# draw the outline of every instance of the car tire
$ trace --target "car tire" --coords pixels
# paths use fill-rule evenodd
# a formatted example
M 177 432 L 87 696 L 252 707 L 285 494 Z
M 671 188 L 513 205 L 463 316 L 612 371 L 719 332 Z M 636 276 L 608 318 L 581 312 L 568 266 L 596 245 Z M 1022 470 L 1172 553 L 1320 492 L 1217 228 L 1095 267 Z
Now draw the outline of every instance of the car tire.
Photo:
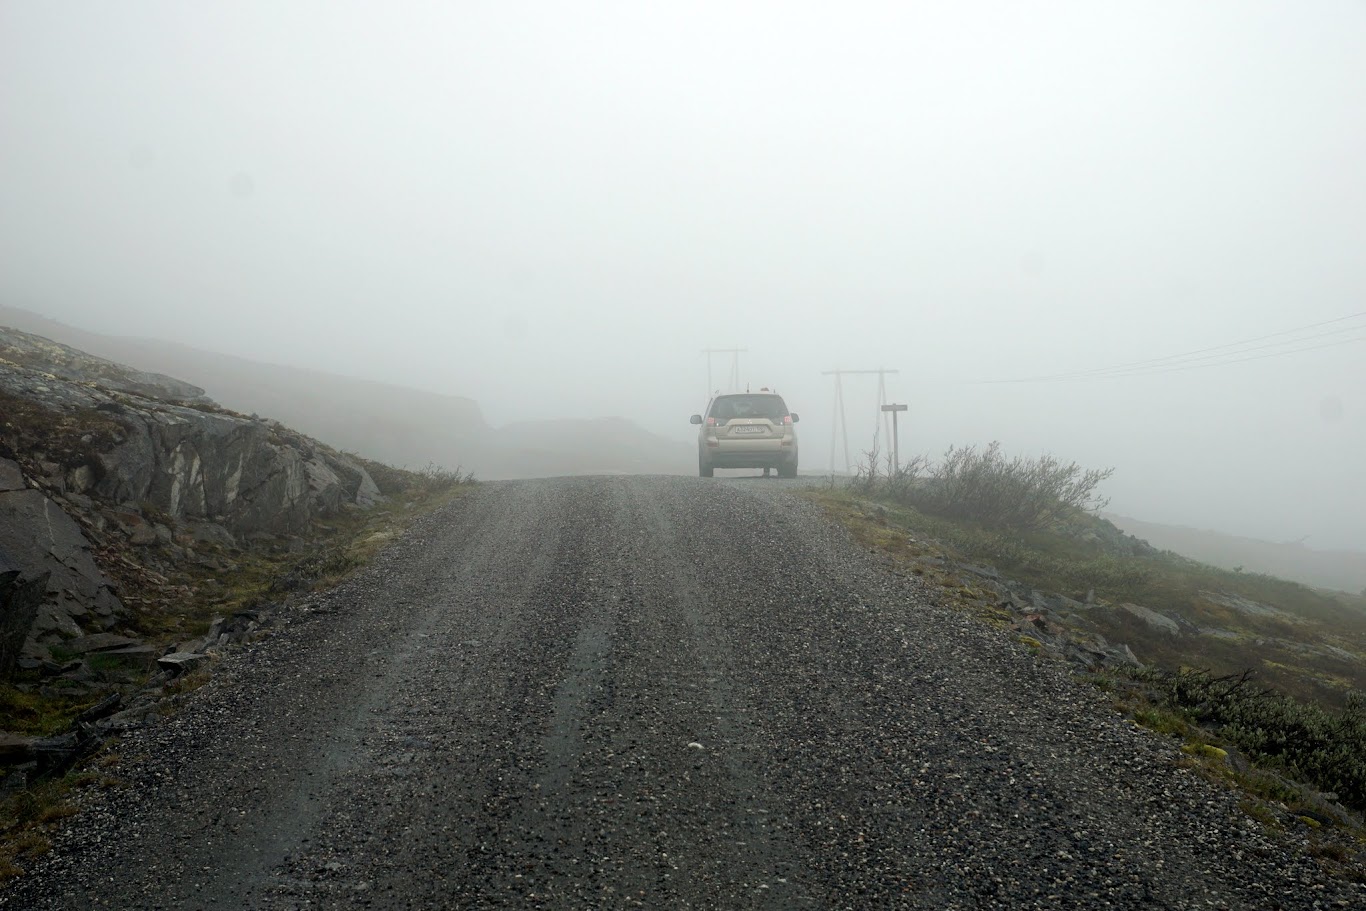
M 714 467 L 708 464 L 699 452 L 699 476 L 709 478 L 714 476 Z
M 778 474 L 780 478 L 796 478 L 797 474 L 797 464 L 795 463 L 780 465 L 778 469 Z

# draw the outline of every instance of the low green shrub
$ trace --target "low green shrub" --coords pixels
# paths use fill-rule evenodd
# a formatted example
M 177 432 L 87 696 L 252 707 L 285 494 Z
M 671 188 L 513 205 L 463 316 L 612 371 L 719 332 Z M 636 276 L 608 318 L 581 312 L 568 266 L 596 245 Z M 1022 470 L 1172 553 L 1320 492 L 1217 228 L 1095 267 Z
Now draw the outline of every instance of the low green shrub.
M 1165 672 L 1148 668 L 1139 675 L 1161 698 L 1164 704 L 1185 713 L 1246 753 L 1251 759 L 1278 767 L 1324 791 L 1335 793 L 1343 804 L 1356 810 L 1366 810 L 1366 696 L 1354 692 L 1341 709 L 1332 709 L 1252 686 L 1250 670 L 1237 675 L 1215 676 L 1205 671 Z
M 1073 462 L 1066 463 L 1051 455 L 1006 457 L 997 441 L 985 447 L 950 447 L 938 463 L 918 455 L 902 466 L 882 465 L 877 450 L 868 452 L 851 485 L 856 492 L 887 498 L 938 515 L 977 522 L 1014 531 L 1025 531 L 1054 528 L 1081 510 L 1095 513 L 1109 503 L 1096 493 L 1098 486 L 1113 475 L 1113 469 L 1085 469 Z

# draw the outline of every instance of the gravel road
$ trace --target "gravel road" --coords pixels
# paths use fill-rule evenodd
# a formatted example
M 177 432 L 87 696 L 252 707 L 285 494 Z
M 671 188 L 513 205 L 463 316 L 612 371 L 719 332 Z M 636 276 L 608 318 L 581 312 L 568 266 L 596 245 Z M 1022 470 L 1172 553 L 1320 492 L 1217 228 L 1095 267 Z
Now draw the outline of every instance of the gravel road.
M 1237 810 L 1237 800 L 1180 768 L 1176 748 L 1128 725 L 1093 691 L 1019 645 L 934 601 L 917 579 L 898 576 L 774 480 L 607 477 L 488 484 L 425 520 L 349 583 L 292 612 L 280 633 L 227 660 L 179 714 L 124 738 L 118 772 L 132 787 L 86 794 L 86 807 L 31 874 L 0 895 L 0 906 L 18 908 L 392 909 L 579 908 L 815 909 L 910 908 L 1366 908 L 1366 891 L 1326 878 L 1313 862 L 1270 841 Z

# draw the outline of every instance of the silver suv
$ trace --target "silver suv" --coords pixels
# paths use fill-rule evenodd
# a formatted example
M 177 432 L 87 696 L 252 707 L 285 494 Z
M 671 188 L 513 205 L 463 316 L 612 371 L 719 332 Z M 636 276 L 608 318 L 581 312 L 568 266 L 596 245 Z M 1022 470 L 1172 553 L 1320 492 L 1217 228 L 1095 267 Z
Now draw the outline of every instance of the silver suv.
M 789 411 L 781 396 L 764 388 L 761 392 L 718 395 L 710 400 L 705 416 L 693 414 L 689 421 L 700 426 L 698 437 L 699 474 L 703 477 L 712 477 L 716 468 L 763 468 L 765 477 L 774 468 L 780 477 L 796 478 L 798 463 L 798 445 L 794 426 L 800 417 Z

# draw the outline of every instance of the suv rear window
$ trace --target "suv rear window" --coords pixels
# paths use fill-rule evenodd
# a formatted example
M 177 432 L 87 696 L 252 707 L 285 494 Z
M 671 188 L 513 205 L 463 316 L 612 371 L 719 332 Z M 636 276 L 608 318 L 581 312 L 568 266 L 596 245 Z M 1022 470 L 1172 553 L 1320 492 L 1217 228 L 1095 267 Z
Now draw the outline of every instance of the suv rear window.
M 708 415 L 723 423 L 732 419 L 767 419 L 776 423 L 781 423 L 784 416 L 789 413 L 781 396 L 770 394 L 737 394 L 717 397 L 713 402 Z

